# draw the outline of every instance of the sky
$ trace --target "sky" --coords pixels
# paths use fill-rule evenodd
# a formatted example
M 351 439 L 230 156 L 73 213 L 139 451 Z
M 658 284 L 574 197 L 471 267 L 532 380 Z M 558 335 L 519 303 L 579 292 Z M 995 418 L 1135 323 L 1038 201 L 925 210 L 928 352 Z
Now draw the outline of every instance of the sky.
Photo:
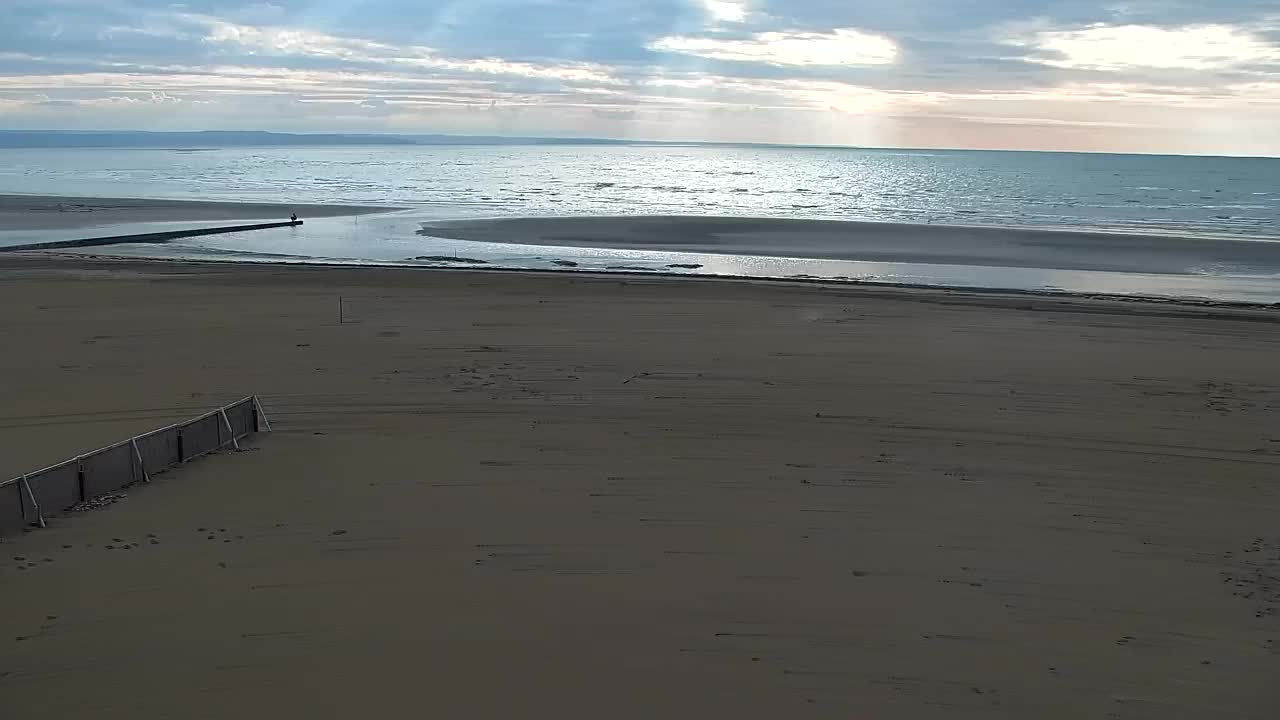
M 945 147 L 1280 156 L 1280 0 L 1000 0 L 188 0 L 0 0 L 0 127 L 11 129 L 257 129 L 298 132 L 450 133 L 906 147 Z

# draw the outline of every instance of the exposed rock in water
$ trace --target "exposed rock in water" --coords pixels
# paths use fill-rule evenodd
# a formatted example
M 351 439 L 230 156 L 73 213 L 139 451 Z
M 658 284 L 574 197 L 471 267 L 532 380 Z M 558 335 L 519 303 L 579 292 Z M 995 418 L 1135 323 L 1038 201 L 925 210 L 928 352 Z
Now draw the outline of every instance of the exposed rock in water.
M 554 265 L 565 267 L 578 267 L 579 264 L 576 262 L 565 260 L 556 260 L 551 263 Z
M 667 268 L 680 269 L 698 269 L 704 266 L 700 264 L 676 263 L 674 264 L 670 264 L 666 266 Z
M 448 256 L 417 256 L 411 259 L 418 261 L 444 262 L 474 264 L 487 264 L 487 261 L 472 258 Z

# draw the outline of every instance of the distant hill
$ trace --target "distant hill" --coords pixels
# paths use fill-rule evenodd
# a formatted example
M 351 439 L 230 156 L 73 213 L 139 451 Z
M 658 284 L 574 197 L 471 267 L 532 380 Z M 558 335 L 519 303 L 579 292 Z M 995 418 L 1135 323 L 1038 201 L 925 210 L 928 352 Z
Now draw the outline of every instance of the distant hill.
M 0 148 L 80 148 L 103 147 L 168 148 L 197 148 L 263 146 L 344 145 L 397 145 L 414 144 L 411 140 L 392 136 L 325 134 L 297 134 L 254 131 L 148 132 L 136 131 L 0 131 Z
M 250 147 L 310 146 L 433 145 L 607 145 L 638 144 L 628 141 L 578 138 L 541 138 L 485 136 L 343 134 L 304 134 L 250 131 L 149 132 L 145 131 L 40 131 L 0 130 L 0 148 L 164 148 L 168 149 Z

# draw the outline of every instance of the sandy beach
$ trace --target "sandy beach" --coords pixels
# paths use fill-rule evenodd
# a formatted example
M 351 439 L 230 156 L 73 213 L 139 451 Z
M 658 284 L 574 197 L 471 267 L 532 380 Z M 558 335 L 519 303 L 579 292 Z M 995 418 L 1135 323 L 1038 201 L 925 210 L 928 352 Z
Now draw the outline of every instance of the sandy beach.
M 813 285 L 574 275 L 148 263 L 23 254 L 0 257 L 0 445 L 0 476 L 12 476 L 256 392 L 276 429 L 239 452 L 220 453 L 162 475 L 115 505 L 0 542 L 0 715 L 104 718 L 301 716 L 820 718 L 1271 718 L 1280 700 L 1280 533 L 1280 322 L 1276 311 Z
M 681 216 L 619 217 L 534 217 L 436 221 L 423 223 L 419 235 L 485 242 L 513 242 L 532 245 L 631 249 L 887 262 L 975 265 L 989 267 L 1184 274 L 1201 272 L 1206 268 L 1230 268 L 1236 272 L 1272 274 L 1280 264 L 1280 243 L 1261 236 L 1255 239 L 1202 238 L 1156 234 L 1069 231 L 1038 228 L 990 227 L 778 218 Z
M 0 230 L 49 230 L 83 228 L 104 225 L 162 222 L 197 221 L 215 222 L 265 219 L 286 220 L 293 211 L 304 217 L 331 217 L 386 212 L 398 208 L 346 205 L 278 204 L 118 198 L 0 194 Z

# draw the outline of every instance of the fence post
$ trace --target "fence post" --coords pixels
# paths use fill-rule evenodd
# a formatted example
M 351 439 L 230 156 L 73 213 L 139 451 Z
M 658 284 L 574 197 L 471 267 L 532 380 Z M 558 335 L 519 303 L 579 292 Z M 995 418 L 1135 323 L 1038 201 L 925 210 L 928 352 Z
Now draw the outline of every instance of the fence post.
M 179 426 L 176 431 L 177 456 L 179 464 L 185 463 L 186 459 L 184 448 L 183 428 Z
M 30 486 L 27 475 L 23 475 L 20 481 L 21 486 L 25 489 L 28 498 L 34 510 L 37 519 L 37 523 L 39 527 L 43 528 L 47 527 L 38 503 Z
M 252 399 L 254 410 L 255 423 L 254 427 L 256 433 L 258 430 L 259 417 L 267 432 L 272 432 L 272 428 L 270 422 L 263 409 L 260 401 L 257 395 L 253 395 Z
M 137 438 L 135 437 L 130 440 L 132 448 L 140 470 L 142 474 L 144 482 L 150 482 L 149 474 L 146 469 L 144 461 L 137 443 Z
M 219 409 L 219 413 L 228 431 L 234 449 L 239 450 L 239 446 L 235 434 L 234 430 L 225 411 L 225 407 Z
M 81 456 L 74 459 L 77 467 L 77 480 L 81 503 L 87 500 L 85 484 L 85 474 Z
M 19 477 L 13 486 L 18 495 L 19 509 L 24 523 L 27 517 L 27 501 L 24 493 L 24 489 L 21 476 Z

